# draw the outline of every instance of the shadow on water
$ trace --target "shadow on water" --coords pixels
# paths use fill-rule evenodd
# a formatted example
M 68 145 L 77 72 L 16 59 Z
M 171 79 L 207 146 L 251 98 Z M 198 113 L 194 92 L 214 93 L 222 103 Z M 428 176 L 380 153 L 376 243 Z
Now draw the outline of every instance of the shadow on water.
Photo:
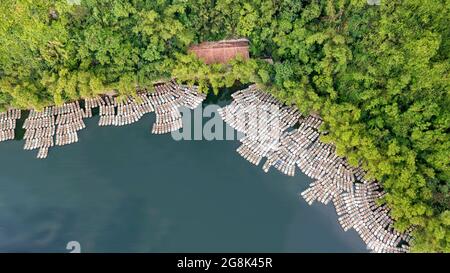
M 22 140 L 24 136 L 25 132 L 25 130 L 23 127 L 23 125 L 25 121 L 28 116 L 30 111 L 21 111 L 21 118 L 17 120 L 16 121 L 16 126 L 14 132 L 15 135 L 14 140 Z
M 207 96 L 203 104 L 224 104 L 230 102 L 232 99 L 231 95 L 236 92 L 240 90 L 242 90 L 248 87 L 250 85 L 248 84 L 243 84 L 236 82 L 232 87 L 226 88 L 220 88 L 218 93 L 217 95 L 212 92 L 212 90 L 209 91 L 211 92 L 208 92 Z

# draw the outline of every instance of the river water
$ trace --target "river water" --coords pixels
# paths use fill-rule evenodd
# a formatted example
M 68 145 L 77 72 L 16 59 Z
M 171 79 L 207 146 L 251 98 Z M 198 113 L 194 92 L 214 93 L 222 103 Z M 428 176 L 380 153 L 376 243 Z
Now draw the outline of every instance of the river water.
M 87 128 L 79 132 L 79 143 L 50 149 L 48 158 L 44 160 L 35 159 L 37 151 L 23 151 L 24 140 L 9 141 L 0 143 L 0 252 L 70 252 L 66 248 L 69 241 L 77 241 L 81 247 L 81 252 L 367 252 L 365 246 L 354 230 L 344 232 L 338 223 L 334 207 L 316 203 L 310 206 L 298 195 L 312 180 L 298 171 L 296 177 L 288 177 L 273 169 L 268 173 L 246 161 L 235 150 L 239 145 L 239 141 L 176 141 L 169 135 L 151 135 L 150 130 L 156 116 L 152 113 L 143 117 L 139 122 L 124 127 L 98 127 L 98 116 L 85 120 Z

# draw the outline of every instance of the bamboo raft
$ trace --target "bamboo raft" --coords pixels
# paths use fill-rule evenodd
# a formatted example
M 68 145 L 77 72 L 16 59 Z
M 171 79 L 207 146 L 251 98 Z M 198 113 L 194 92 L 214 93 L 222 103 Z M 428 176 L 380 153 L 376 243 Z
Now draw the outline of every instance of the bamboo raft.
M 181 114 L 178 109 L 181 104 L 179 98 L 181 97 L 174 91 L 177 89 L 170 84 L 160 84 L 155 86 L 155 91 L 150 95 L 150 99 L 154 105 L 156 116 L 156 121 L 152 129 L 152 134 L 162 134 L 171 132 L 182 128 L 182 123 Z
M 115 103 L 117 106 L 117 113 L 113 121 L 113 126 L 121 126 L 130 124 L 136 122 L 141 119 L 143 115 L 155 111 L 148 97 L 145 93 L 138 94 L 138 98 L 128 97 L 123 101 L 115 98 Z
M 93 117 L 93 108 L 99 108 L 99 126 L 122 126 L 136 122 L 145 114 L 155 111 L 156 115 L 156 121 L 151 132 L 158 134 L 171 132 L 180 129 L 182 125 L 181 114 L 178 108 L 182 106 L 193 109 L 202 103 L 206 96 L 198 93 L 198 88 L 179 85 L 172 81 L 171 82 L 155 85 L 155 92 L 149 92 L 142 90 L 134 97 L 129 96 L 124 98 L 107 95 L 85 99 L 83 110 L 78 101 L 67 103 L 61 106 L 50 106 L 41 111 L 31 110 L 23 125 L 25 132 L 24 137 L 25 141 L 24 150 L 39 149 L 37 157 L 41 159 L 48 157 L 48 149 L 56 145 L 61 146 L 78 142 L 78 136 L 77 132 L 85 127 L 83 119 Z M 0 141 L 13 139 L 16 120 L 20 118 L 21 110 L 11 109 L 6 112 L 0 114 Z
M 203 94 L 198 94 L 198 87 L 190 87 L 183 85 L 179 85 L 172 81 L 166 83 L 156 84 L 154 87 L 156 92 L 147 92 L 147 90 L 141 90 L 136 97 L 129 96 L 123 99 L 118 97 L 106 96 L 99 96 L 91 99 L 87 99 L 85 103 L 87 117 L 91 117 L 93 108 L 99 107 L 99 126 L 124 126 L 138 121 L 146 114 L 154 111 L 156 115 L 156 121 L 152 129 L 152 134 L 163 134 L 178 130 L 182 127 L 182 123 L 181 114 L 178 108 L 184 106 L 193 109 L 197 107 L 207 97 Z
M 178 108 L 184 106 L 193 109 L 202 103 L 206 96 L 198 93 L 198 88 L 179 85 L 172 81 L 171 82 L 155 85 L 155 92 L 150 93 L 145 90 L 139 91 L 136 97 L 129 96 L 123 99 L 108 95 L 89 98 L 84 101 L 84 110 L 78 101 L 66 103 L 61 106 L 50 106 L 41 111 L 31 110 L 23 125 L 25 132 L 24 137 L 25 141 L 24 150 L 39 149 L 37 157 L 41 159 L 48 157 L 48 149 L 56 145 L 61 146 L 78 142 L 78 131 L 86 127 L 82 119 L 93 117 L 92 109 L 99 108 L 99 126 L 122 126 L 136 122 L 145 114 L 155 111 L 156 115 L 156 121 L 151 132 L 158 134 L 171 132 L 180 129 L 182 125 L 181 114 Z M 0 141 L 13 139 L 16 120 L 20 118 L 21 112 L 16 109 L 12 109 L 0 114 Z
M 37 156 L 38 159 L 46 158 L 48 154 L 48 149 L 54 145 L 53 137 L 55 133 L 55 124 L 54 109 L 53 105 L 52 107 L 46 107 L 41 113 L 35 110 L 31 110 L 28 117 L 25 120 L 23 127 L 26 131 L 24 136 L 25 142 L 24 149 L 27 150 L 39 149 Z
M 78 136 L 77 131 L 84 129 L 85 125 L 83 121 L 83 117 L 87 115 L 82 110 L 78 101 L 74 102 L 65 104 L 59 107 L 54 107 L 56 113 L 58 113 L 56 117 L 56 134 L 55 145 L 61 146 L 70 144 L 78 142 Z
M 5 112 L 0 113 L 0 142 L 14 139 L 15 135 L 14 130 L 15 132 L 16 124 L 16 120 L 20 119 L 21 115 L 21 111 L 20 110 L 11 108 Z
M 48 157 L 48 150 L 55 145 L 62 146 L 78 142 L 78 136 L 76 132 L 86 127 L 83 121 L 83 117 L 86 116 L 85 112 L 82 110 L 78 101 L 70 103 L 66 103 L 60 106 L 54 106 L 46 107 L 43 111 L 39 112 L 35 110 L 31 110 L 22 127 L 26 130 L 24 136 L 25 142 L 24 149 L 27 150 L 39 149 L 37 156 L 37 158 L 42 159 Z
M 267 173 L 272 166 L 288 176 L 294 176 L 296 167 L 300 168 L 303 173 L 315 180 L 301 195 L 310 206 L 315 200 L 327 205 L 331 200 L 339 217 L 339 222 L 344 230 L 354 228 L 366 244 L 368 248 L 374 252 L 405 252 L 409 250 L 408 244 L 411 238 L 409 232 L 399 233 L 393 229 L 393 221 L 389 216 L 389 211 L 383 206 L 378 206 L 375 201 L 383 196 L 383 192 L 377 181 L 365 180 L 365 173 L 360 167 L 356 168 L 349 165 L 345 159 L 337 156 L 333 145 L 320 142 L 320 134 L 319 129 L 322 123 L 321 117 L 311 116 L 303 117 L 297 110 L 283 105 L 270 95 L 262 92 L 253 85 L 232 95 L 233 99 L 232 103 L 218 110 L 223 120 L 232 127 L 246 135 L 241 139 L 242 145 L 236 150 L 239 154 L 253 164 L 258 165 L 265 156 L 267 159 L 262 168 Z M 297 129 L 291 128 L 297 124 Z
M 269 156 L 279 150 L 280 146 L 280 141 L 283 131 L 295 124 L 300 116 L 300 114 L 295 108 L 284 106 L 271 96 L 257 89 L 255 85 L 251 85 L 248 89 L 239 91 L 233 94 L 233 103 L 218 110 L 219 115 L 232 127 L 237 130 L 244 133 L 245 137 L 241 139 L 242 145 L 238 147 L 237 152 L 246 159 L 253 164 L 259 165 L 262 159 Z M 287 168 L 286 172 L 291 173 L 293 168 Z
M 115 118 L 115 111 L 116 105 L 117 107 L 116 100 L 111 96 L 106 95 L 102 98 L 100 97 L 99 113 L 100 117 L 98 125 L 101 126 L 106 126 L 113 125 Z
M 152 129 L 152 134 L 162 134 L 172 132 L 182 128 L 182 117 L 178 107 L 184 106 L 190 109 L 194 109 L 203 102 L 206 96 L 197 92 L 197 87 L 190 88 L 186 86 L 177 84 L 173 82 L 167 82 L 169 83 L 155 85 L 155 91 L 149 95 L 149 98 L 154 107 L 156 115 L 156 121 Z
M 412 239 L 408 233 L 400 233 L 394 230 L 393 225 L 393 221 L 388 215 L 389 211 L 384 205 L 380 206 L 376 205 L 375 201 L 383 195 L 382 190 L 378 183 L 365 181 L 356 183 L 354 193 L 345 192 L 334 197 L 333 202 L 339 217 L 338 220 L 345 231 L 353 227 L 356 230 L 362 239 L 373 252 L 383 252 L 394 253 L 407 252 L 409 249 L 407 244 Z
M 254 85 L 232 95 L 233 103 L 218 110 L 220 115 L 230 126 L 246 135 L 240 140 L 242 144 L 236 151 L 254 165 L 259 165 L 263 157 L 268 158 L 262 167 L 267 173 L 272 166 L 287 175 L 294 176 L 296 167 L 315 181 L 300 195 L 311 205 L 316 200 L 325 204 L 332 202 L 338 215 L 338 221 L 344 230 L 354 228 L 366 244 L 368 248 L 375 252 L 407 252 L 409 248 L 408 244 L 411 240 L 410 231 L 399 233 L 393 229 L 393 221 L 389 216 L 389 210 L 384 206 L 377 205 L 375 201 L 384 195 L 382 188 L 376 181 L 365 179 L 365 172 L 359 167 L 351 167 L 345 159 L 337 156 L 333 145 L 320 142 L 320 134 L 319 129 L 322 123 L 321 117 L 311 116 L 303 117 L 295 108 L 282 105 L 272 96 L 261 91 Z M 77 132 L 85 127 L 83 118 L 92 117 L 92 109 L 98 107 L 100 115 L 99 126 L 110 125 L 121 126 L 135 122 L 146 113 L 156 111 L 156 121 L 151 132 L 155 134 L 167 133 L 182 128 L 182 122 L 179 107 L 196 108 L 205 99 L 205 95 L 198 93 L 196 87 L 191 88 L 172 82 L 155 85 L 154 93 L 140 92 L 137 97 L 128 97 L 123 100 L 110 96 L 97 97 L 86 99 L 84 111 L 77 102 L 67 103 L 61 106 L 50 106 L 39 112 L 31 110 L 23 125 L 26 130 L 24 137 L 26 150 L 39 149 L 37 158 L 46 158 L 50 147 L 78 142 Z M 4 113 L 0 113 L 0 140 L 13 139 L 16 120 L 20 118 L 20 110 L 11 109 Z M 298 129 L 293 129 L 293 125 L 298 125 Z
M 92 109 L 95 108 L 100 107 L 100 105 L 104 104 L 104 101 L 100 98 L 102 97 L 96 96 L 98 97 L 89 98 L 85 99 L 84 114 L 85 112 L 84 118 L 91 118 L 93 114 L 92 113 Z

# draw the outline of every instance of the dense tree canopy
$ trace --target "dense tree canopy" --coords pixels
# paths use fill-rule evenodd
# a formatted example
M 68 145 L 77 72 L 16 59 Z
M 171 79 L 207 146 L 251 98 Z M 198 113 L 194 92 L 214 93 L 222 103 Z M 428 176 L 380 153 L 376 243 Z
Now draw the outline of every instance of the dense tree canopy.
M 100 93 L 113 89 L 122 94 L 134 94 L 136 86 L 150 86 L 153 81 L 174 77 L 181 81 L 197 83 L 206 91 L 210 87 L 217 92 L 218 88 L 232 85 L 237 81 L 244 83 L 256 82 L 288 104 L 296 105 L 304 112 L 319 112 L 325 121 L 323 141 L 335 143 L 338 152 L 355 165 L 361 164 L 371 176 L 381 181 L 387 193 L 382 201 L 388 203 L 399 230 L 415 227 L 413 250 L 450 252 L 450 134 L 450 76 L 450 0 L 405 0 L 381 1 L 381 5 L 368 5 L 366 0 L 312 0 L 304 1 L 282 0 L 151 0 L 81 0 L 79 5 L 65 0 L 1 0 L 0 6 L 0 107 L 38 108 Z M 247 61 L 236 59 L 225 65 L 206 65 L 186 52 L 191 43 L 239 37 L 250 38 L 252 59 Z M 267 57 L 273 58 L 273 65 L 261 60 Z

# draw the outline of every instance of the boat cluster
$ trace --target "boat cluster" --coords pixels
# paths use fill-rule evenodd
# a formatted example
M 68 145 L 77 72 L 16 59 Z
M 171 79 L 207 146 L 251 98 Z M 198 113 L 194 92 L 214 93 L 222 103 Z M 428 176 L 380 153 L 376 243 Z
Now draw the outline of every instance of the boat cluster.
M 162 134 L 172 132 L 182 128 L 182 117 L 178 107 L 184 106 L 190 109 L 194 109 L 201 104 L 207 95 L 199 93 L 197 87 L 190 88 L 183 85 L 178 85 L 173 82 L 168 82 L 170 83 L 155 85 L 155 92 L 150 94 L 150 99 L 154 106 L 156 117 L 156 121 L 152 129 L 152 133 L 157 134 Z
M 354 228 L 366 244 L 369 249 L 375 252 L 408 252 L 409 232 L 399 233 L 393 229 L 393 221 L 389 216 L 389 210 L 384 206 L 379 206 L 376 202 L 383 194 L 381 186 L 375 181 L 365 179 L 365 172 L 359 167 L 352 167 L 344 158 L 337 156 L 334 145 L 321 142 L 319 128 L 322 123 L 321 118 L 315 115 L 303 116 L 293 108 L 284 106 L 273 97 L 259 90 L 253 85 L 232 95 L 234 101 L 229 105 L 219 109 L 219 113 L 227 124 L 246 135 L 241 139 L 242 144 L 237 150 L 239 154 L 255 165 L 259 165 L 263 157 L 267 158 L 262 169 L 267 172 L 272 166 L 287 175 L 294 176 L 296 167 L 315 181 L 300 195 L 310 204 L 316 200 L 325 204 L 332 201 L 339 217 L 339 221 L 344 230 Z
M 76 102 L 66 103 L 60 106 L 51 106 L 47 107 L 42 111 L 31 110 L 22 127 L 26 130 L 24 136 L 25 142 L 24 149 L 27 150 L 39 149 L 37 156 L 37 158 L 42 159 L 47 157 L 49 148 L 55 145 L 61 146 L 73 143 L 78 142 L 78 136 L 76 132 L 86 127 L 83 121 L 85 114 L 77 100 Z
M 272 96 L 257 89 L 254 84 L 247 89 L 231 94 L 234 99 L 232 103 L 218 110 L 218 112 L 224 120 L 232 127 L 244 133 L 246 136 L 241 139 L 242 145 L 237 148 L 237 152 L 251 163 L 259 165 L 263 157 L 266 157 L 278 150 L 280 143 L 280 137 L 284 130 L 294 125 L 300 117 L 300 113 L 293 107 L 284 106 L 280 103 Z
M 363 179 L 354 184 L 354 192 L 343 192 L 335 196 L 332 200 L 339 218 L 338 220 L 342 227 L 346 230 L 354 228 L 369 248 L 375 252 L 396 253 L 408 252 L 409 248 L 407 244 L 411 239 L 410 234 L 411 230 L 405 233 L 400 233 L 393 229 L 394 222 L 389 216 L 389 209 L 384 205 L 379 206 L 375 202 L 383 195 L 383 191 L 378 183 L 374 181 L 367 181 Z
M 106 126 L 113 125 L 115 120 L 115 109 L 117 106 L 116 101 L 113 96 L 105 95 L 107 96 L 100 97 L 98 98 L 100 103 L 99 108 L 99 114 L 100 116 L 98 124 L 100 126 Z
M 59 146 L 67 145 L 73 143 L 78 142 L 78 136 L 77 131 L 84 129 L 85 125 L 83 121 L 83 118 L 85 115 L 84 111 L 81 109 L 78 101 L 66 104 L 61 107 L 62 109 L 61 114 L 56 115 L 56 135 L 55 144 Z
M 14 139 L 15 135 L 14 131 L 16 126 L 16 120 L 21 118 L 21 111 L 17 109 L 12 108 L 10 109 L 9 109 L 5 112 L 0 113 L 0 142 L 3 141 L 10 140 Z
M 100 96 L 95 96 L 97 97 L 89 98 L 85 99 L 84 104 L 84 117 L 87 118 L 91 118 L 93 115 L 92 109 L 100 107 L 100 105 L 101 105 L 105 103 Z
M 156 120 L 152 128 L 152 134 L 162 134 L 171 132 L 182 128 L 182 120 L 181 114 L 177 108 L 182 105 L 179 103 L 181 102 L 180 97 L 176 91 L 178 89 L 173 87 L 170 83 L 168 84 L 160 84 L 155 86 L 155 92 L 151 94 L 150 98 L 154 106 L 156 115 Z
M 152 129 L 152 133 L 157 134 L 161 134 L 179 130 L 182 126 L 181 114 L 178 108 L 184 106 L 193 109 L 203 102 L 206 96 L 197 92 L 197 87 L 188 87 L 183 85 L 179 85 L 172 81 L 171 82 L 156 84 L 154 87 L 154 92 L 149 92 L 145 90 L 140 91 L 136 97 L 128 97 L 124 98 L 109 96 L 99 96 L 85 101 L 86 112 L 92 117 L 92 109 L 98 106 L 100 115 L 99 126 L 121 126 L 137 122 L 143 115 L 154 111 L 156 114 L 156 121 Z
M 151 132 L 155 134 L 166 133 L 180 129 L 182 125 L 181 114 L 178 107 L 184 106 L 194 110 L 207 96 L 199 93 L 197 87 L 189 87 L 172 81 L 155 85 L 155 91 L 140 90 L 135 98 L 130 96 L 124 98 L 111 95 L 98 96 L 84 100 L 84 110 L 78 101 L 66 103 L 61 106 L 48 106 L 41 111 L 31 110 L 23 125 L 25 132 L 24 136 L 25 142 L 24 149 L 28 150 L 39 149 L 37 158 L 47 158 L 49 148 L 56 145 L 60 146 L 78 142 L 78 136 L 77 132 L 86 127 L 82 119 L 93 117 L 93 108 L 99 108 L 99 126 L 121 126 L 137 122 L 145 113 L 156 112 L 156 121 Z M 0 114 L 0 141 L 13 139 L 16 120 L 20 118 L 21 112 L 16 109 L 12 109 Z

